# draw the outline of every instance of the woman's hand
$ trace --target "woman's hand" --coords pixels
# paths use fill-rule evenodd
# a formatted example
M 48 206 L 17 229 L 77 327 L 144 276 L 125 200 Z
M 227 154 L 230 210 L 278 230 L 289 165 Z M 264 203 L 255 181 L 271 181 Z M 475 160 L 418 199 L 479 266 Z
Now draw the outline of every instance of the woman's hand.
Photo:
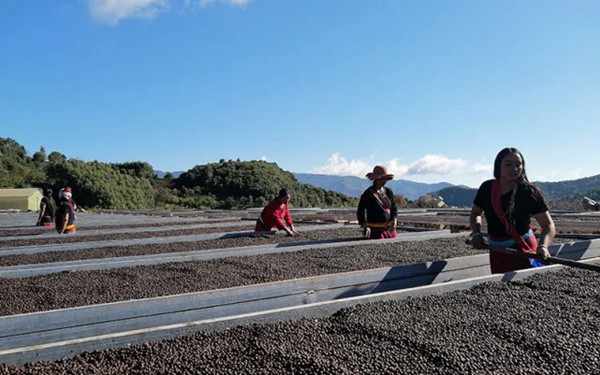
M 546 245 L 541 245 L 537 247 L 536 254 L 542 257 L 544 258 L 542 259 L 546 259 L 551 256 Z
M 469 237 L 468 243 L 470 243 L 474 249 L 484 249 L 486 248 L 486 244 L 483 235 L 479 232 L 473 232 Z
M 556 231 L 554 223 L 548 211 L 533 215 L 540 226 L 542 230 L 540 234 L 539 240 L 539 244 L 536 251 L 537 254 L 543 256 L 545 260 L 550 255 L 548 251 L 547 246 L 551 244 L 555 236 Z
M 470 215 L 469 221 L 472 231 L 468 238 L 467 242 L 471 244 L 473 248 L 478 249 L 486 249 L 486 244 L 483 237 L 481 233 L 481 226 L 483 210 L 482 208 L 474 204 L 473 204 Z
M 366 225 L 365 224 L 362 228 L 362 230 L 363 238 L 368 239 L 370 238 L 371 232 L 370 228 Z

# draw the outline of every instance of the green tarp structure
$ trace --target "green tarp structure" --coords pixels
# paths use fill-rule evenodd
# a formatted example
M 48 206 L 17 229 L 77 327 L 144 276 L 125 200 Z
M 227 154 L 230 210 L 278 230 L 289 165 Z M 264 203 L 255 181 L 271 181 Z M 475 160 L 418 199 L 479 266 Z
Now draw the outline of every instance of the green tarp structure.
M 11 209 L 23 211 L 38 211 L 41 200 L 43 197 L 42 190 L 37 188 L 22 188 L 18 189 L 0 189 L 0 209 Z

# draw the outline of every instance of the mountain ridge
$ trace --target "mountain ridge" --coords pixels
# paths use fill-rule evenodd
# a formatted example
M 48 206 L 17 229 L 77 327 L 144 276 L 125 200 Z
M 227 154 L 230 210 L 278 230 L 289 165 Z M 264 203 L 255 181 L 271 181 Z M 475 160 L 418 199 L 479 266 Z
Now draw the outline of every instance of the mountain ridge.
M 596 175 L 579 179 L 551 182 L 547 182 L 535 181 L 531 183 L 540 188 L 550 206 L 555 209 L 573 209 L 580 208 L 581 204 L 581 200 L 584 196 L 588 196 L 593 199 L 600 199 L 600 175 Z M 471 206 L 478 189 L 455 186 L 450 186 L 434 192 L 435 195 L 441 196 L 448 205 L 457 206 Z
M 456 185 L 445 182 L 441 182 L 432 184 L 415 182 L 409 180 L 396 179 L 388 181 L 388 184 L 396 194 L 402 195 L 409 200 L 416 200 L 420 196 L 427 194 L 432 194 L 441 196 L 447 204 L 454 206 L 470 206 L 476 193 L 477 189 L 462 185 Z M 548 200 L 564 200 L 570 197 L 579 198 L 588 195 L 595 199 L 599 198 L 594 192 L 600 188 L 600 174 L 579 179 L 548 182 L 536 181 L 532 183 L 541 188 Z M 362 193 L 371 183 L 368 179 L 354 176 L 343 176 L 307 173 L 292 173 L 300 182 L 318 187 L 343 193 L 352 197 L 359 197 Z M 154 170 L 158 177 L 162 179 L 167 172 Z M 170 172 L 176 178 L 185 171 Z
M 367 188 L 371 185 L 371 181 L 367 179 L 354 176 L 340 176 L 304 173 L 293 173 L 296 178 L 302 183 L 306 183 L 329 190 L 338 191 L 350 196 L 359 197 L 363 192 Z M 389 180 L 387 184 L 397 195 L 401 195 L 410 200 L 418 199 L 418 197 L 454 185 L 447 182 L 431 183 L 422 183 L 399 179 Z
M 354 176 L 344 176 L 308 173 L 292 173 L 298 181 L 304 184 L 309 184 L 327 190 L 332 190 L 354 197 L 359 197 L 365 189 L 371 185 L 371 181 L 367 179 Z M 419 196 L 443 189 L 454 185 L 447 182 L 442 182 L 429 184 L 399 179 L 390 180 L 387 185 L 393 190 L 395 194 L 399 194 L 410 200 L 418 199 Z M 158 178 L 163 178 L 169 171 L 154 170 Z M 176 178 L 186 171 L 169 172 Z

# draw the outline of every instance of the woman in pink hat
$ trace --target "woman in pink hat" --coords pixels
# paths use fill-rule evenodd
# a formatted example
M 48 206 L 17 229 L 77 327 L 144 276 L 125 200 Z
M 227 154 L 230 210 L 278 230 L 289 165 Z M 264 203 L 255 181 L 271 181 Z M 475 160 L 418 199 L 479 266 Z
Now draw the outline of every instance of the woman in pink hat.
M 69 204 L 74 212 L 77 210 L 77 206 L 73 198 L 72 197 L 72 189 L 69 187 L 64 187 L 66 188 L 60 190 L 64 192 L 64 193 L 68 193 L 69 197 Z M 59 194 L 60 196 L 60 193 Z
M 365 176 L 373 182 L 372 186 L 366 189 L 361 196 L 358 207 L 357 216 L 359 224 L 363 229 L 363 234 L 365 238 L 377 239 L 388 238 L 397 238 L 396 229 L 397 206 L 393 192 L 390 188 L 385 186 L 387 181 L 393 179 L 393 174 L 389 174 L 386 167 L 378 165 L 374 167 L 373 171 Z

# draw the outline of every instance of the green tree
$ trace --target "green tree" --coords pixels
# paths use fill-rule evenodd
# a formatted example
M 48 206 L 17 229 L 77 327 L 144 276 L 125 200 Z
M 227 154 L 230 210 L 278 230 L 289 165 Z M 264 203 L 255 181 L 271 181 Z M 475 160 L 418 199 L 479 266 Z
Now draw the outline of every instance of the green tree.
M 7 188 L 18 188 L 35 186 L 39 186 L 45 182 L 45 175 L 40 167 L 28 156 L 25 148 L 13 139 L 0 137 L 0 187 Z
M 46 152 L 44 147 L 42 146 L 41 145 L 40 150 L 33 154 L 33 160 L 38 163 L 44 163 L 46 160 Z
M 48 155 L 48 159 L 50 163 L 55 163 L 66 162 L 67 158 L 65 155 L 59 152 L 55 151 L 53 151 Z
M 89 162 L 73 159 L 65 161 L 51 162 L 48 169 L 48 174 L 58 187 L 71 186 L 74 198 L 79 205 L 85 207 L 116 209 L 140 209 L 154 207 L 156 191 L 150 180 L 136 175 L 129 169 L 114 164 L 104 163 L 97 161 Z

